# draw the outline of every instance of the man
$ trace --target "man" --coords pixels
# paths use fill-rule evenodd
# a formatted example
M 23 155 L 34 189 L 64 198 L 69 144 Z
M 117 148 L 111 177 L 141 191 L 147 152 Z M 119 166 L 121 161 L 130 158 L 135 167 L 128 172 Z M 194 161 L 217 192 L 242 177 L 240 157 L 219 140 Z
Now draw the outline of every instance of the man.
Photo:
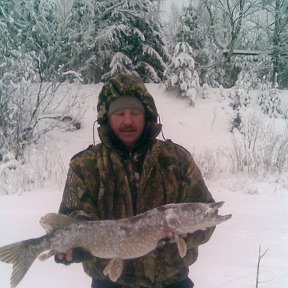
M 213 199 L 206 186 L 199 170 L 189 152 L 182 147 L 170 141 L 164 141 L 155 139 L 161 130 L 161 125 L 157 123 L 158 114 L 154 101 L 141 80 L 137 77 L 125 74 L 120 74 L 113 77 L 103 87 L 100 93 L 97 107 L 98 113 L 97 121 L 100 125 L 98 132 L 101 143 L 89 146 L 86 150 L 79 153 L 71 159 L 70 167 L 59 212 L 64 214 L 93 219 L 118 219 L 133 216 L 158 206 L 169 203 L 192 202 L 212 202 Z M 85 271 L 92 279 L 92 288 L 109 287 L 119 287 L 188 288 L 193 287 L 192 281 L 188 278 L 189 266 L 196 261 L 198 254 L 198 246 L 208 241 L 213 232 L 214 228 L 196 232 L 185 237 L 188 249 L 185 258 L 180 257 L 175 243 L 166 243 L 152 252 L 140 258 L 125 261 L 122 275 L 114 284 L 102 274 L 108 260 L 97 258 L 75 249 L 55 257 L 57 262 L 69 263 L 81 260 Z M 172 239 L 174 233 L 167 231 L 167 237 Z

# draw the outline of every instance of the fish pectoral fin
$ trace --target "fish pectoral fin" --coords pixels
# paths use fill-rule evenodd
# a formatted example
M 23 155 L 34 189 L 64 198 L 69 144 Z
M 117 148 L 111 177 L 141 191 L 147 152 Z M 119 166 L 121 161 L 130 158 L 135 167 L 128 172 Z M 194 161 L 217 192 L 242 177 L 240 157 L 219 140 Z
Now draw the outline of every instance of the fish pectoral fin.
M 117 258 L 115 259 L 111 259 L 105 268 L 103 272 L 103 273 L 106 277 L 108 275 L 110 279 L 114 282 L 115 282 L 118 280 L 122 273 L 123 267 L 123 261 L 121 258 Z
M 74 223 L 78 222 L 78 221 L 68 216 L 55 213 L 48 213 L 40 219 L 40 223 L 42 227 L 46 230 L 47 233 L 51 233 L 52 232 L 56 229 L 64 225 L 71 224 L 69 223 Z
M 185 241 L 181 236 L 177 235 L 176 238 L 176 242 L 179 254 L 182 259 L 186 254 L 187 252 L 187 246 Z

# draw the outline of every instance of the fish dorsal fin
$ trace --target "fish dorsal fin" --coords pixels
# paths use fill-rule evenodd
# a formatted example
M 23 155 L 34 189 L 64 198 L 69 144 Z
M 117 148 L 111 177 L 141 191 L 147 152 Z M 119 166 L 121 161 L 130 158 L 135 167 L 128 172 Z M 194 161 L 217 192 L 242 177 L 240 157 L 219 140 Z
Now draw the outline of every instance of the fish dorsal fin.
M 68 216 L 55 213 L 48 213 L 40 219 L 40 222 L 41 226 L 45 229 L 47 233 L 50 233 L 58 228 L 68 224 L 76 223 L 78 221 Z

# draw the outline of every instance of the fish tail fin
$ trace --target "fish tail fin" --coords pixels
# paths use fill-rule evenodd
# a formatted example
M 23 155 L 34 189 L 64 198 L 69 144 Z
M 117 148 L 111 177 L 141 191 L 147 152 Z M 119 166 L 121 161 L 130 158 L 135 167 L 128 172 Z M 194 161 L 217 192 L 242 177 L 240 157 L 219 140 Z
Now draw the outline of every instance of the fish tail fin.
M 13 269 L 12 274 L 10 280 L 10 284 L 11 288 L 15 288 L 23 278 L 31 266 L 37 256 L 41 253 L 47 249 L 41 245 L 40 238 L 35 238 L 37 239 L 32 239 L 15 243 L 1 247 L 0 248 L 0 261 L 7 263 L 13 263 Z

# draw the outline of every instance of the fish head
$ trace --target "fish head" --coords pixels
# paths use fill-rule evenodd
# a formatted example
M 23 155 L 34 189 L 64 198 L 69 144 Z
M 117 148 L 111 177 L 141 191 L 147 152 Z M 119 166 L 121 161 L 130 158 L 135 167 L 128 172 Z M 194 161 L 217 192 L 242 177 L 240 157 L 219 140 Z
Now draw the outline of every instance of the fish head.
M 198 230 L 204 230 L 207 228 L 215 226 L 218 224 L 231 218 L 231 214 L 223 216 L 218 214 L 218 210 L 225 202 L 215 202 L 213 203 L 183 203 L 171 205 L 165 212 L 164 220 L 167 228 L 168 229 L 179 234 L 192 233 Z

